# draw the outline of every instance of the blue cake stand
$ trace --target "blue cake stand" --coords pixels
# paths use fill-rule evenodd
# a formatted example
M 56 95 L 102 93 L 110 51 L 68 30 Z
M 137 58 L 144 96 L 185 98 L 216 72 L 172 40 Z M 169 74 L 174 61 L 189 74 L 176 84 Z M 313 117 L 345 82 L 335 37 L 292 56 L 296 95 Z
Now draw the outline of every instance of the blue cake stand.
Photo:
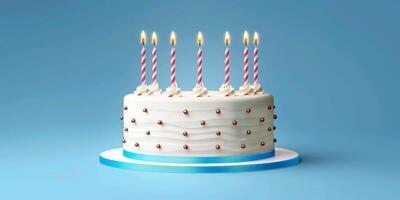
M 275 148 L 275 156 L 273 157 L 249 161 L 241 162 L 215 163 L 175 163 L 157 162 L 153 162 L 128 158 L 123 156 L 123 148 L 117 148 L 102 152 L 99 157 L 99 162 L 107 166 L 124 169 L 128 169 L 141 171 L 160 172 L 185 173 L 211 173 L 234 172 L 240 172 L 273 169 L 291 166 L 298 164 L 300 160 L 299 154 L 297 152 L 281 148 Z

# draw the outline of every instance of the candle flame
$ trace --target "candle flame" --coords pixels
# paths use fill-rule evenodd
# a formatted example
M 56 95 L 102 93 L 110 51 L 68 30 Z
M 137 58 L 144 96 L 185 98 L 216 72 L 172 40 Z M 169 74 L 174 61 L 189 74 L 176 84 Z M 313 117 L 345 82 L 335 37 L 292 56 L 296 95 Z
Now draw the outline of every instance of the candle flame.
M 230 35 L 228 31 L 227 32 L 226 30 L 225 35 L 224 41 L 227 46 L 230 44 Z
M 147 44 L 146 43 L 146 35 L 144 31 L 142 31 L 141 34 L 140 39 L 140 43 L 143 45 Z
M 174 31 L 172 31 L 170 37 L 170 43 L 173 47 L 176 43 L 176 37 Z
M 255 32 L 254 35 L 254 44 L 257 45 L 259 44 L 259 37 L 257 32 Z
M 249 35 L 247 31 L 245 31 L 244 34 L 243 39 L 243 43 L 246 45 L 248 45 L 249 39 Z
M 197 41 L 197 42 L 200 47 L 203 43 L 203 37 L 201 32 L 198 32 Z
M 157 45 L 157 35 L 154 31 L 152 34 L 152 43 L 154 46 Z

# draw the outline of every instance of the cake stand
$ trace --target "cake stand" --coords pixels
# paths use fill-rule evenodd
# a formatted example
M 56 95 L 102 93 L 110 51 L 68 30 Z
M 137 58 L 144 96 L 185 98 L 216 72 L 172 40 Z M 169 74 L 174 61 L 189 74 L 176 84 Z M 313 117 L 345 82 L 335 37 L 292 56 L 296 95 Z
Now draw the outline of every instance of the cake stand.
M 271 157 L 249 161 L 239 162 L 215 163 L 178 163 L 146 161 L 142 160 L 128 158 L 123 156 L 123 148 L 117 148 L 102 152 L 99 157 L 99 162 L 107 166 L 123 169 L 128 169 L 140 171 L 157 172 L 184 173 L 211 173 L 234 172 L 241 172 L 263 170 L 273 169 L 287 167 L 295 165 L 301 161 L 298 153 L 291 150 L 280 148 L 275 148 L 275 156 Z

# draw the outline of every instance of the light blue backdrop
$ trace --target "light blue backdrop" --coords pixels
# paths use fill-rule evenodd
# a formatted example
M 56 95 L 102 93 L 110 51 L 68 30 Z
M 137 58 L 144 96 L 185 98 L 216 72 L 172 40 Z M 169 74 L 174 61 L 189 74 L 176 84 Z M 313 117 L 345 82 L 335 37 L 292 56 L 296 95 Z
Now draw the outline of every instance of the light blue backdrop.
M 400 51 L 399 3 L 395 1 L 275 1 L 148 1 L 144 2 L 104 1 L 2 1 L 0 8 L 0 151 L 1 158 L 0 177 L 1 199 L 128 199 L 183 198 L 242 199 L 246 197 L 269 199 L 395 199 L 399 194 L 399 142 L 398 119 Z M 194 86 L 196 73 L 196 31 L 202 31 L 204 35 L 204 82 L 209 89 L 217 89 L 223 81 L 223 34 L 228 29 L 232 35 L 231 56 L 233 86 L 240 87 L 242 74 L 242 50 L 241 37 L 244 30 L 260 32 L 260 77 L 263 87 L 275 96 L 278 118 L 276 135 L 279 146 L 296 150 L 302 155 L 303 163 L 294 167 L 269 171 L 229 174 L 177 174 L 145 173 L 109 168 L 98 164 L 98 155 L 101 151 L 120 146 L 122 124 L 118 118 L 122 111 L 122 100 L 124 95 L 133 91 L 139 81 L 139 35 L 142 28 L 148 32 L 157 31 L 159 35 L 159 80 L 164 89 L 168 84 L 169 32 L 174 29 L 177 34 L 177 81 L 181 88 L 189 90 Z

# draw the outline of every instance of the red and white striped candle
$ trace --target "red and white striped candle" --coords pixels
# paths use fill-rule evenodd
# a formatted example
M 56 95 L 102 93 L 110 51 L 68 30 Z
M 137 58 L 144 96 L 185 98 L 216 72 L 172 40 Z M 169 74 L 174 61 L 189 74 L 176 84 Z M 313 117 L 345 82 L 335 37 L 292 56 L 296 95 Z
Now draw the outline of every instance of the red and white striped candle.
M 146 40 L 146 36 L 144 31 L 141 32 L 141 37 L 140 41 L 143 47 L 142 46 L 141 55 L 141 82 L 140 80 L 141 85 L 145 85 L 146 83 L 146 52 L 145 48 Z
M 152 55 L 152 84 L 157 84 L 157 51 L 156 47 L 157 43 L 157 36 L 155 32 L 153 32 L 152 35 L 152 42 L 153 46 Z
M 258 84 L 258 49 L 257 47 L 259 42 L 259 38 L 257 32 L 255 32 L 254 35 L 254 44 L 255 46 L 253 54 L 254 56 L 253 63 L 254 65 L 253 70 L 254 74 L 253 78 L 254 84 Z
M 199 48 L 197 54 L 197 85 L 201 85 L 203 84 L 202 77 L 202 51 L 201 47 L 203 43 L 203 38 L 201 32 L 199 32 L 198 35 L 197 40 L 197 44 L 198 42 Z
M 176 85 L 175 72 L 176 72 L 175 65 L 175 54 L 176 54 L 174 46 L 176 43 L 176 37 L 174 32 L 171 32 L 171 36 L 170 41 L 172 48 L 171 47 L 170 60 L 170 67 L 171 65 L 170 74 L 170 83 L 171 87 L 173 84 L 174 86 Z
M 224 80 L 224 84 L 228 85 L 230 82 L 230 50 L 229 51 L 230 37 L 229 32 L 227 32 L 225 33 L 225 37 L 224 39 L 226 47 L 225 52 L 225 58 L 224 63 L 225 63 Z
M 248 68 L 249 70 L 248 65 L 248 48 L 249 36 L 247 31 L 244 32 L 243 42 L 245 46 L 244 51 L 244 72 L 243 81 L 244 79 L 243 85 L 247 85 L 248 83 Z

